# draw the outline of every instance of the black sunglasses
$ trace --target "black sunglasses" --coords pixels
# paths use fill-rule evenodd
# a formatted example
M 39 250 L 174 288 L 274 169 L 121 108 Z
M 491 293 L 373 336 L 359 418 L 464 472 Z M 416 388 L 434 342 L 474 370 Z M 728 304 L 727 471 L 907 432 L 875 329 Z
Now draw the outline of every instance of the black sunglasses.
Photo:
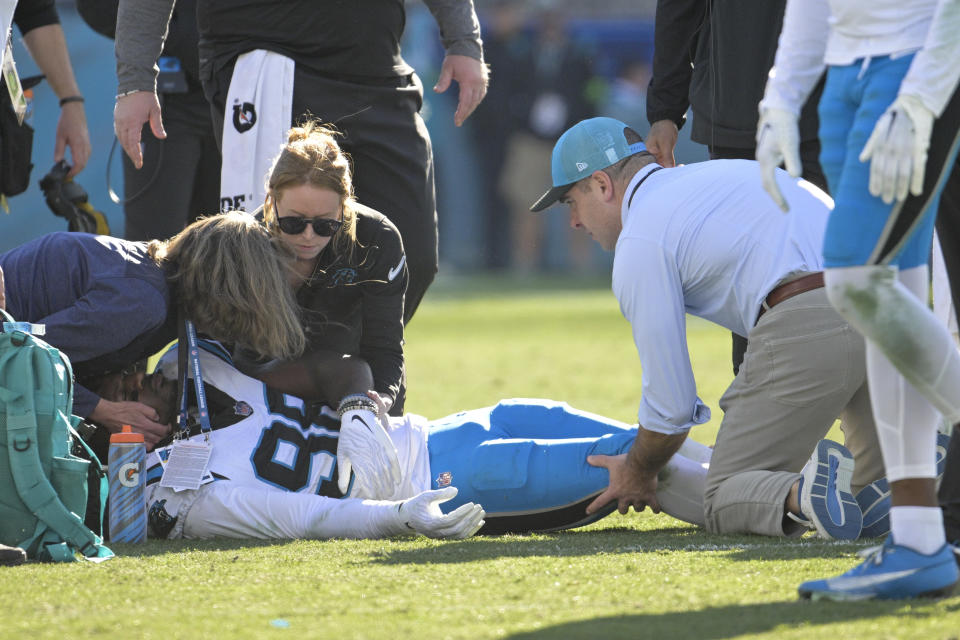
M 342 218 L 336 220 L 322 217 L 308 218 L 293 216 L 279 217 L 275 202 L 274 205 L 275 216 L 279 227 L 282 232 L 292 235 L 298 235 L 304 232 L 308 225 L 311 225 L 315 234 L 322 237 L 333 237 L 341 227 L 343 223 Z

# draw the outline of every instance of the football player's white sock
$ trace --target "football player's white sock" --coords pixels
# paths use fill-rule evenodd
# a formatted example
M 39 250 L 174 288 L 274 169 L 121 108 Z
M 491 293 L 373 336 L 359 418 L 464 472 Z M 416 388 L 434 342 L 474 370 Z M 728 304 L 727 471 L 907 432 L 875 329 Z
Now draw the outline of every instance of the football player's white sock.
M 876 345 L 903 376 L 951 422 L 960 422 L 960 355 L 955 348 L 946 329 L 913 291 L 926 300 L 926 266 L 904 271 L 898 280 L 896 268 L 887 266 L 860 266 L 827 269 L 825 275 L 827 294 L 834 307 L 870 342 Z
M 944 527 L 942 510 L 938 507 L 899 506 L 891 508 L 890 513 L 891 534 L 896 544 L 908 547 L 920 553 L 929 555 L 940 549 L 946 541 Z

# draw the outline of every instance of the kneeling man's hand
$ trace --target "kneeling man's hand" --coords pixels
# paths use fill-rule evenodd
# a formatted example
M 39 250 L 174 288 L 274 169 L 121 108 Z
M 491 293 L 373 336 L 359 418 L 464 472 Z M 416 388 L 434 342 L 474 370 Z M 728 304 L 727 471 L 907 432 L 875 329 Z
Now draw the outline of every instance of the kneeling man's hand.
M 646 474 L 634 467 L 628 460 L 628 454 L 621 454 L 616 456 L 594 455 L 587 457 L 587 462 L 596 467 L 606 468 L 609 472 L 609 486 L 587 507 L 586 512 L 592 514 L 611 502 L 616 501 L 620 514 L 626 514 L 631 506 L 638 512 L 649 506 L 654 513 L 659 513 L 661 509 L 656 497 L 657 481 L 657 473 Z

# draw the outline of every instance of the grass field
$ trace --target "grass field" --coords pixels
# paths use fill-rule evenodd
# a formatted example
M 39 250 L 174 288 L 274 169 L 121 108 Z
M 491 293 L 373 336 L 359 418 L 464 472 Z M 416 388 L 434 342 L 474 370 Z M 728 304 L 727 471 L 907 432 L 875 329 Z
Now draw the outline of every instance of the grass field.
M 0 638 L 328 638 L 693 638 L 871 638 L 940 639 L 960 637 L 960 595 L 936 601 L 846 604 L 798 602 L 796 584 L 852 567 L 863 544 L 838 544 L 810 538 L 787 541 L 749 536 L 713 536 L 672 519 L 647 513 L 611 516 L 587 528 L 558 534 L 474 539 L 449 543 L 409 538 L 385 541 L 305 541 L 266 543 L 253 541 L 165 542 L 113 546 L 119 557 L 105 564 L 30 565 L 0 571 Z M 408 331 L 409 410 L 433 418 L 515 396 L 552 398 L 631 422 L 639 395 L 639 370 L 628 327 L 605 283 L 535 282 L 509 285 L 493 280 L 445 280 L 434 287 Z M 702 398 L 714 411 L 713 421 L 693 431 L 695 439 L 711 443 L 721 416 L 716 402 L 731 379 L 728 333 L 693 319 L 688 326 L 690 349 Z

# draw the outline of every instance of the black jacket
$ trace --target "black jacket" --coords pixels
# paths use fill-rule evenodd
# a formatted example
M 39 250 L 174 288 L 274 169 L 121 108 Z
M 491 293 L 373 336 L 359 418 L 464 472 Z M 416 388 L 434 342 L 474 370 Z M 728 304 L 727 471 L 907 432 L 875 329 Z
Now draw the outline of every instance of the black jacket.
M 403 371 L 403 308 L 408 276 L 404 251 L 399 231 L 387 218 L 370 208 L 355 203 L 358 244 L 351 260 L 333 253 L 330 243 L 320 254 L 313 278 L 296 293 L 302 310 L 310 350 L 323 349 L 360 356 L 370 365 L 373 374 L 375 390 L 395 400 L 399 390 Z
M 653 74 L 647 96 L 647 119 L 651 123 L 667 118 L 682 126 L 688 106 L 694 112 L 691 140 L 713 147 L 754 148 L 758 116 L 758 105 L 763 96 L 768 72 L 773 65 L 785 7 L 785 0 L 658 0 L 656 17 Z M 822 87 L 822 80 L 804 106 L 800 121 L 801 141 L 817 138 L 818 122 L 816 108 Z

